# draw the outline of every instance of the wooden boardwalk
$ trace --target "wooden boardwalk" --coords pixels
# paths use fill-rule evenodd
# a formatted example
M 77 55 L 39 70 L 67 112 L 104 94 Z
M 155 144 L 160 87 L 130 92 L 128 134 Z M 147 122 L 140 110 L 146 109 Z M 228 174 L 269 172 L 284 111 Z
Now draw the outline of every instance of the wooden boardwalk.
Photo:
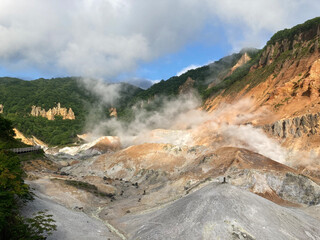
M 41 146 L 32 146 L 34 147 L 18 148 L 13 148 L 8 150 L 18 154 L 22 153 L 33 152 L 37 151 L 41 149 Z

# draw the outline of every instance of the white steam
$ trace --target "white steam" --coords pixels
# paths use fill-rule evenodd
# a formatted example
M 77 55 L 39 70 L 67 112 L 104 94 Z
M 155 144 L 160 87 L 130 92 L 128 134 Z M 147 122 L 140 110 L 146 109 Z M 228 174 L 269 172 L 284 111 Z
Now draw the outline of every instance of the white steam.
M 135 117 L 133 121 L 127 125 L 114 118 L 95 125 L 91 132 L 93 136 L 100 137 L 104 129 L 113 129 L 116 136 L 119 136 L 123 146 L 127 146 L 149 142 L 156 143 L 169 143 L 177 145 L 204 145 L 215 148 L 226 146 L 242 147 L 254 151 L 279 162 L 284 163 L 289 156 L 289 152 L 284 148 L 275 140 L 271 139 L 260 129 L 246 123 L 250 122 L 254 119 L 265 117 L 267 113 L 262 111 L 258 113 L 252 112 L 252 102 L 248 99 L 242 100 L 235 104 L 225 104 L 210 114 L 196 108 L 200 106 L 200 99 L 191 94 L 178 96 L 175 100 L 162 99 L 163 105 L 158 111 L 148 112 L 143 108 L 135 107 Z
M 254 111 L 254 103 L 249 99 L 244 99 L 232 104 L 223 104 L 214 111 L 210 113 L 204 113 L 203 122 L 194 129 L 193 133 L 195 144 L 203 144 L 209 147 L 216 148 L 227 146 L 245 148 L 263 155 L 281 163 L 285 163 L 289 156 L 289 152 L 284 148 L 275 140 L 270 138 L 264 133 L 262 129 L 253 126 L 252 123 L 253 122 L 271 115 L 264 108 L 259 111 Z
M 228 143 L 232 146 L 245 148 L 265 156 L 271 159 L 281 163 L 285 163 L 288 159 L 290 155 L 288 151 L 280 145 L 277 141 L 266 136 L 263 130 L 255 128 L 251 125 L 224 125 L 219 131 L 224 137 L 224 138 L 228 139 Z
M 308 162 L 317 158 L 316 154 L 309 154 L 292 151 L 281 146 L 278 141 L 267 136 L 265 132 L 260 127 L 255 127 L 252 123 L 270 116 L 271 113 L 261 107 L 257 112 L 254 107 L 254 103 L 249 99 L 244 99 L 232 104 L 223 104 L 214 111 L 210 113 L 200 110 L 201 101 L 193 94 L 181 95 L 174 99 L 156 97 L 152 101 L 140 103 L 133 107 L 135 117 L 133 121 L 128 124 L 120 121 L 114 118 L 100 122 L 90 129 L 91 136 L 95 138 L 101 137 L 106 129 L 112 129 L 114 134 L 119 137 L 123 147 L 139 144 L 148 143 L 168 143 L 181 146 L 186 145 L 190 146 L 201 145 L 214 149 L 227 146 L 244 148 L 260 154 L 278 162 L 287 164 L 295 165 L 303 159 Z M 156 111 L 146 111 L 144 107 L 149 104 L 151 105 L 155 102 L 162 102 L 161 107 Z
M 99 106 L 95 106 L 95 108 L 102 108 L 103 105 L 111 105 L 116 104 L 120 97 L 120 92 L 123 87 L 122 85 L 118 83 L 108 84 L 104 82 L 104 81 L 100 79 L 81 78 L 78 80 L 80 80 L 79 84 L 83 85 L 86 89 L 97 96 L 100 100 Z
M 90 130 L 90 134 L 96 137 L 100 137 L 106 129 L 112 129 L 115 135 L 120 137 L 121 143 L 125 146 L 147 142 L 161 142 L 162 140 L 155 140 L 151 133 L 152 130 L 157 129 L 170 129 L 172 130 L 185 129 L 187 125 L 190 128 L 192 124 L 196 124 L 199 120 L 201 122 L 203 118 L 202 116 L 195 116 L 194 119 L 198 119 L 198 121 L 192 121 L 190 117 L 186 117 L 192 112 L 199 113 L 193 109 L 196 109 L 200 104 L 199 98 L 198 98 L 193 95 L 182 95 L 173 100 L 169 100 L 166 98 L 160 98 L 153 100 L 161 102 L 161 107 L 156 110 L 158 111 L 148 111 L 142 106 L 149 103 L 142 102 L 133 107 L 134 113 L 134 119 L 129 124 L 119 121 L 115 118 L 103 121 L 96 125 Z M 188 141 L 179 139 L 179 136 L 188 138 L 189 134 L 178 131 L 176 132 L 176 136 L 172 137 L 170 134 L 166 134 L 163 132 L 157 135 L 166 142 L 175 144 L 178 142 L 191 143 Z M 167 139 L 166 137 L 170 138 L 171 140 Z

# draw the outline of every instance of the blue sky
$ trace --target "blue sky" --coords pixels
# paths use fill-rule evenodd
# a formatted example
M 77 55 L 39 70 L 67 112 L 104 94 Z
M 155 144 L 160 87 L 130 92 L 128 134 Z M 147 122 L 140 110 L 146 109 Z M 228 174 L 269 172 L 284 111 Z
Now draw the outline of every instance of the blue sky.
M 69 76 L 79 76 L 102 79 L 109 82 L 126 80 L 133 83 L 140 79 L 155 81 L 169 78 L 189 66 L 201 66 L 247 47 L 261 48 L 276 31 L 294 26 L 318 15 L 320 11 L 320 5 L 317 0 L 302 1 L 298 0 L 241 0 L 166 0 L 158 1 L 138 0 L 134 1 L 122 0 L 58 0 L 54 1 L 36 0 L 1 0 L 0 5 L 0 76 L 17 77 L 28 80 L 42 77 L 47 78 Z
M 171 54 L 168 54 L 156 60 L 149 63 L 144 64 L 138 69 L 136 74 L 140 77 L 150 79 L 167 79 L 171 77 L 176 75 L 182 69 L 191 65 L 196 65 L 201 66 L 217 60 L 231 53 L 232 51 L 232 47 L 229 43 L 221 42 L 212 44 L 196 41 L 195 43 L 189 44 L 181 49 L 181 50 Z M 225 34 L 222 32 L 218 32 L 215 34 Z
M 224 42 L 217 44 L 211 44 L 200 42 L 195 42 L 184 47 L 180 50 L 176 52 L 164 55 L 153 61 L 145 63 L 141 63 L 139 67 L 133 72 L 125 73 L 125 74 L 114 77 L 114 79 L 119 79 L 134 78 L 132 77 L 155 80 L 167 79 L 175 75 L 184 68 L 193 65 L 202 66 L 219 59 L 231 53 L 232 53 L 232 46 Z M 8 70 L 2 67 L 0 70 L 0 75 L 5 76 L 16 77 L 28 80 L 39 78 L 47 78 L 67 76 L 69 73 L 57 73 L 43 72 L 36 69 L 26 69 L 26 68 L 19 70 Z M 216 34 L 224 34 L 222 32 Z
M 190 66 L 202 66 L 219 59 L 225 56 L 233 53 L 233 47 L 230 43 L 222 40 L 227 38 L 225 31 L 224 33 L 223 24 L 219 25 L 212 31 L 209 26 L 205 26 L 201 31 L 202 32 L 198 39 L 190 43 L 171 53 L 166 54 L 150 62 L 140 63 L 138 67 L 132 72 L 126 72 L 113 77 L 111 81 L 120 81 L 133 78 L 152 80 L 156 81 L 164 79 L 165 80 L 175 75 L 180 71 Z M 41 71 L 41 69 L 33 68 L 12 69 L 8 70 L 2 66 L 0 69 L 0 76 L 18 77 L 27 80 L 31 80 L 39 78 L 48 78 L 68 76 L 68 72 L 63 72 Z

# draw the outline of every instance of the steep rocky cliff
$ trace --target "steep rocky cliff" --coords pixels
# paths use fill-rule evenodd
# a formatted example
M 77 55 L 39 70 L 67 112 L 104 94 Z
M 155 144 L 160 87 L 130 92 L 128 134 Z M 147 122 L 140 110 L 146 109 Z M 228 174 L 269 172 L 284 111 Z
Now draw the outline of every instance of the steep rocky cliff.
M 224 84 L 228 87 L 213 95 L 205 102 L 204 109 L 212 111 L 225 102 L 230 103 L 238 102 L 241 98 L 250 98 L 253 102 L 251 111 L 257 111 L 263 108 L 267 109 L 273 116 L 262 121 L 269 124 L 277 120 L 285 118 L 290 118 L 310 113 L 316 113 L 320 112 L 319 96 L 320 86 L 320 18 L 316 18 L 294 28 L 276 33 L 262 50 L 259 56 L 251 62 L 250 70 L 246 73 L 234 71 L 233 85 Z
M 48 119 L 49 120 L 54 120 L 54 117 L 57 116 L 62 116 L 64 120 L 65 119 L 74 120 L 75 118 L 74 112 L 73 112 L 71 108 L 69 108 L 69 110 L 66 108 L 61 108 L 60 102 L 59 104 L 58 102 L 57 107 L 52 108 L 47 111 L 46 110 L 36 106 L 32 106 L 31 115 L 34 116 L 41 116 Z
M 286 138 L 290 136 L 292 136 L 296 138 L 301 137 L 304 135 L 310 136 L 311 135 L 320 134 L 320 113 L 315 113 L 317 114 L 307 114 L 302 116 L 291 118 L 279 120 L 271 124 L 268 124 L 264 126 L 263 127 L 264 130 L 274 136 L 282 138 Z

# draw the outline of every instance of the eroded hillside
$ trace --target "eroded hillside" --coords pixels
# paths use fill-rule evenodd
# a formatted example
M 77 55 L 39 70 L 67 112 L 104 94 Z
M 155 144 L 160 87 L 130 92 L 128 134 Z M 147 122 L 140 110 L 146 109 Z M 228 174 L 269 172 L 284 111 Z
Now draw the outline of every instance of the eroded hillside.
M 231 86 L 212 96 L 205 102 L 204 109 L 211 111 L 224 101 L 229 103 L 236 102 L 243 98 L 249 98 L 254 101 L 251 111 L 257 111 L 262 108 L 267 108 L 273 116 L 269 118 L 260 119 L 261 123 L 267 123 L 284 118 L 289 118 L 302 115 L 309 113 L 317 113 L 320 109 L 319 101 L 320 71 L 320 40 L 319 19 L 313 19 L 310 27 L 303 31 L 293 29 L 290 35 L 284 35 L 280 37 L 281 32 L 277 33 L 268 43 L 261 52 L 259 58 L 256 59 L 256 63 L 251 66 L 250 70 L 245 76 L 238 79 Z

